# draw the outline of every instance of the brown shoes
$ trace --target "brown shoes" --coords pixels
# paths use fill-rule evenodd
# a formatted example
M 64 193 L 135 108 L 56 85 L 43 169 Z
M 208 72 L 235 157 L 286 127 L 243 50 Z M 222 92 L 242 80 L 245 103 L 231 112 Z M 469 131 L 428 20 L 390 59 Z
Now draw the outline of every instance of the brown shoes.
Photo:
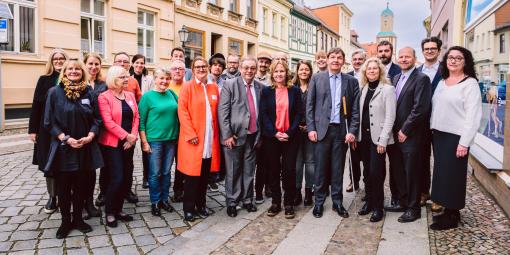
M 439 212 L 443 210 L 443 207 L 440 205 L 434 202 L 433 202 L 431 206 L 431 211 L 434 212 Z

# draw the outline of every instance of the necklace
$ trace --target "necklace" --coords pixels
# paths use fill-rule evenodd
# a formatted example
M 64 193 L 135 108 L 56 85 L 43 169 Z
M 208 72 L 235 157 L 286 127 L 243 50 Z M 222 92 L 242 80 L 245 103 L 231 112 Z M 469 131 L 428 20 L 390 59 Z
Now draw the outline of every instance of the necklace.
M 375 91 L 376 89 L 377 88 L 373 88 L 373 89 L 369 87 L 367 88 L 371 91 Z

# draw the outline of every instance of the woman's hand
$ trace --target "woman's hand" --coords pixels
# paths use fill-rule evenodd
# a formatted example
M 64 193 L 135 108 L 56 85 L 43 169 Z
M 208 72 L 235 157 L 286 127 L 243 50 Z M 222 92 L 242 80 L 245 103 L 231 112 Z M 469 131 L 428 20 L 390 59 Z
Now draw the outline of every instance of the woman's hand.
M 128 141 L 125 141 L 123 145 L 123 149 L 126 150 L 130 149 L 133 145 L 133 144 Z
M 70 137 L 67 141 L 67 144 L 71 146 L 73 148 L 77 149 L 83 147 L 83 144 L 79 142 L 79 141 L 75 139 Z
M 29 133 L 29 138 L 33 143 L 37 143 L 36 138 L 37 140 L 37 134 L 35 133 L 31 133 L 30 135 Z
M 289 136 L 286 133 L 278 132 L 275 134 L 275 138 L 280 141 L 283 142 L 288 141 Z
M 384 146 L 378 145 L 377 148 L 377 153 L 382 154 L 386 152 L 386 147 Z
M 465 157 L 466 156 L 468 151 L 468 147 L 463 146 L 459 144 L 457 148 L 456 153 L 457 158 Z
M 142 142 L 142 149 L 144 152 L 151 153 L 151 150 L 150 146 L 148 142 Z
M 128 134 L 126 137 L 126 139 L 129 143 L 134 144 L 135 144 L 138 138 L 134 135 L 132 134 Z
M 79 143 L 83 145 L 90 143 L 93 139 L 92 137 L 86 136 L 88 137 L 84 137 L 78 140 L 78 144 Z
M 198 143 L 198 137 L 194 137 L 196 138 L 193 138 L 189 140 L 188 139 L 188 143 L 192 144 L 193 145 L 197 145 Z

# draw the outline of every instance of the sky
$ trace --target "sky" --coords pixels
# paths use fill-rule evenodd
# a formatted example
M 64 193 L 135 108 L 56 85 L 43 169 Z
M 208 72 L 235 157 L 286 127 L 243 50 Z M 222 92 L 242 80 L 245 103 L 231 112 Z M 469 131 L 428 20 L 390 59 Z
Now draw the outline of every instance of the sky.
M 363 43 L 376 41 L 376 35 L 380 30 L 380 14 L 386 7 L 386 3 L 389 2 L 389 6 L 394 14 L 394 31 L 397 36 L 397 49 L 407 46 L 413 47 L 417 52 L 418 60 L 423 61 L 420 43 L 422 39 L 426 37 L 426 31 L 423 25 L 423 20 L 430 15 L 430 0 L 344 0 L 305 0 L 305 5 L 313 8 L 320 7 L 342 2 L 354 13 L 351 22 L 351 29 L 355 29 L 359 36 L 358 40 Z

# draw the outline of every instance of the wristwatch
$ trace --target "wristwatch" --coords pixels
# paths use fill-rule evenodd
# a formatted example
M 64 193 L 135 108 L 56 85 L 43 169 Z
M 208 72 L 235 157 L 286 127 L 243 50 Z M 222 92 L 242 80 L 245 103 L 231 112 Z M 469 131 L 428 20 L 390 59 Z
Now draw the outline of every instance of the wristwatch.
M 69 135 L 66 135 L 61 142 L 62 147 L 63 146 L 66 145 L 68 140 L 70 137 Z

